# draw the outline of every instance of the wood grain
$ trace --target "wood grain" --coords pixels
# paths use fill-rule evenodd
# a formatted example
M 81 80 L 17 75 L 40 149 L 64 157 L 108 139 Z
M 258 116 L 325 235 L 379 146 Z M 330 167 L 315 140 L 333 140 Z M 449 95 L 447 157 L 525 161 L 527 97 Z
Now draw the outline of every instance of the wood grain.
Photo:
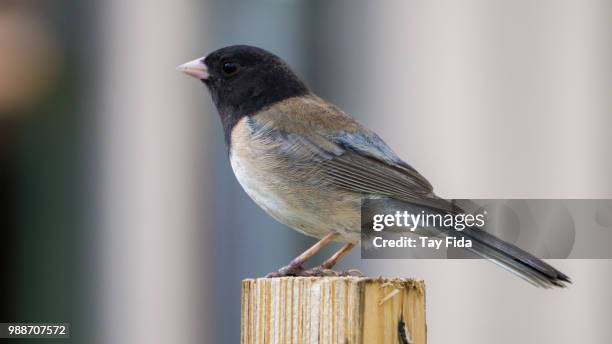
M 345 277 L 287 277 L 275 278 L 246 279 L 242 283 L 241 344 L 285 343 L 356 344 L 368 343 L 395 344 L 426 344 L 425 291 L 424 282 L 408 279 L 396 279 Z

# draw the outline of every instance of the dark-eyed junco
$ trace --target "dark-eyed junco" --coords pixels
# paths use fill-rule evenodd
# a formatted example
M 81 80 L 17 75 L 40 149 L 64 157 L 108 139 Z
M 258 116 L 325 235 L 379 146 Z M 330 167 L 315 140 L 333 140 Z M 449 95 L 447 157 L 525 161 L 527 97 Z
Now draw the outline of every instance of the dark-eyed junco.
M 436 196 L 430 183 L 412 167 L 400 159 L 378 135 L 360 124 L 340 109 L 315 95 L 307 87 L 280 58 L 262 49 L 250 46 L 238 45 L 223 48 L 179 67 L 183 72 L 200 80 L 207 86 L 221 118 L 233 170 L 242 187 L 255 202 L 276 220 L 302 233 L 321 239 L 318 243 L 271 276 L 298 275 L 304 273 L 303 263 L 333 239 L 346 244 L 312 273 L 328 270 L 360 241 L 360 207 L 363 198 L 387 198 L 415 207 L 443 212 L 453 212 L 454 204 Z M 468 228 L 461 233 L 476 242 L 475 252 L 491 259 L 534 284 L 545 287 L 561 286 L 570 279 L 553 267 L 520 249 L 480 230 Z

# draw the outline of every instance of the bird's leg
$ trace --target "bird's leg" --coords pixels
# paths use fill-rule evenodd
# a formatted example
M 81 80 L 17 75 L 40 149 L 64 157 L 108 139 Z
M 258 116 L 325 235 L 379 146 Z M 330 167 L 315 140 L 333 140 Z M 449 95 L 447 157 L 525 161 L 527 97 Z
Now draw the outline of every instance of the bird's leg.
M 307 276 L 363 276 L 363 274 L 357 270 L 351 270 L 344 272 L 338 272 L 330 270 L 335 266 L 337 262 L 350 252 L 350 250 L 356 245 L 352 243 L 347 243 L 339 250 L 323 263 L 319 266 L 308 270 L 302 271 L 301 274 Z
M 319 266 L 323 269 L 332 269 L 337 263 L 342 258 L 351 251 L 355 244 L 351 243 L 347 243 L 339 250 L 335 253 L 328 259 Z
M 300 255 L 294 259 L 287 265 L 283 267 L 276 272 L 269 273 L 266 277 L 268 278 L 277 277 L 281 277 L 295 275 L 302 270 L 303 263 L 314 255 L 319 251 L 332 240 L 338 235 L 332 232 L 323 237 L 322 239 L 305 251 Z

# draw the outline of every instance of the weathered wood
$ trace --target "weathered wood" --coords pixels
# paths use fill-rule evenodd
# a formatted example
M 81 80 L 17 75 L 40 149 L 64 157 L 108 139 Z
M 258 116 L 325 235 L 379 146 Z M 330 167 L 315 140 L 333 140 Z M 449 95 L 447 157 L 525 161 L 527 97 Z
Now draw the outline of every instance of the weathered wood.
M 241 344 L 283 343 L 358 344 L 407 344 L 426 344 L 425 291 L 424 282 L 404 279 L 394 279 L 346 277 L 287 277 L 275 278 L 246 279 L 242 283 Z

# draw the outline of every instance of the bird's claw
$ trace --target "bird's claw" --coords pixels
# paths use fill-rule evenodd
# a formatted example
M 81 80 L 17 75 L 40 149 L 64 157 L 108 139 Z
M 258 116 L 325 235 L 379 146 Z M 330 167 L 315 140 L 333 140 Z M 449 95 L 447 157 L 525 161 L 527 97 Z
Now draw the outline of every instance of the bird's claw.
M 300 273 L 304 270 L 301 265 L 290 264 L 281 268 L 277 271 L 275 272 L 271 272 L 266 275 L 266 278 L 275 278 L 291 276 L 300 276 Z
M 304 269 L 301 264 L 290 264 L 281 268 L 275 272 L 271 272 L 266 275 L 266 278 L 275 278 L 292 276 L 299 277 L 362 277 L 365 275 L 356 269 L 350 269 L 346 271 L 337 271 L 320 266 L 315 267 L 310 269 Z
M 301 276 L 308 277 L 323 277 L 338 276 L 338 272 L 330 269 L 326 269 L 320 266 L 318 266 L 313 268 L 305 270 L 302 271 Z
M 363 277 L 364 275 L 360 271 L 355 269 L 351 269 L 346 271 L 337 271 L 319 266 L 309 269 L 300 271 L 299 276 L 310 277 Z
M 343 271 L 341 276 L 360 277 L 364 277 L 365 275 L 360 271 L 356 269 L 350 269 L 346 271 Z

